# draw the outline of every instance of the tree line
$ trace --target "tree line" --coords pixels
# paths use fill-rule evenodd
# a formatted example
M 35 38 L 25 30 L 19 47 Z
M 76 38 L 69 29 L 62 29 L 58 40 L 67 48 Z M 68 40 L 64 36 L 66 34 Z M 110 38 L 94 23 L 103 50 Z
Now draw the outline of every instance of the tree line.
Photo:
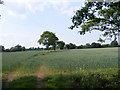
M 86 45 L 82 45 L 76 46 L 78 45 L 71 43 L 67 44 L 66 45 L 64 41 L 59 41 L 58 37 L 55 35 L 55 33 L 48 31 L 44 31 L 42 35 L 40 35 L 40 40 L 39 38 L 38 43 L 43 45 L 47 47 L 46 48 L 42 48 L 36 47 L 38 48 L 34 47 L 28 48 L 28 49 L 23 46 L 19 45 L 19 44 L 15 46 L 10 48 L 11 49 L 5 49 L 4 46 L 0 46 L 0 51 L 11 52 L 21 51 L 25 51 L 30 50 L 28 51 L 35 50 L 52 50 L 61 49 L 59 50 L 66 49 L 76 49 L 91 48 L 97 48 L 112 47 L 119 47 L 120 45 L 119 46 L 117 41 L 113 41 L 109 44 L 102 44 L 94 42 L 90 43 L 92 44 L 86 43 Z
M 5 47 L 1 45 L 0 47 L 0 51 L 7 52 L 13 52 L 22 51 L 26 51 L 39 50 L 43 50 L 45 48 L 35 47 L 25 48 L 25 46 L 22 46 L 18 44 L 18 45 L 15 46 L 10 48 L 5 49 Z
M 1 51 L 8 52 L 12 52 L 21 51 L 25 51 L 26 50 L 25 47 L 18 44 L 18 45 L 15 46 L 10 48 L 11 49 L 5 49 L 5 47 L 4 46 L 0 46 L 1 50 Z
M 59 41 L 56 46 L 56 49 L 62 50 L 65 49 L 80 49 L 95 48 L 99 48 L 114 47 L 120 47 L 120 44 L 119 46 L 117 42 L 111 42 L 111 44 L 104 44 L 96 43 L 94 42 L 90 44 L 91 43 L 86 43 L 86 45 L 80 45 L 76 46 L 78 45 L 72 43 L 66 44 L 64 43 L 66 42 L 60 41 Z M 26 51 L 41 50 L 54 50 L 52 47 L 46 48 L 35 47 L 25 48 L 26 47 L 19 45 L 15 45 L 17 46 L 12 47 L 9 49 L 5 49 L 4 46 L 0 46 L 0 51 L 7 52 L 13 52 L 22 51 Z
M 76 45 L 72 43 L 67 44 L 66 45 L 64 41 L 59 41 L 58 37 L 55 35 L 55 33 L 48 31 L 44 31 L 42 35 L 40 35 L 40 39 L 38 41 L 39 44 L 45 45 L 47 50 L 51 49 L 55 50 L 56 48 L 63 49 L 74 49 L 89 48 L 95 48 L 110 47 L 114 47 L 119 46 L 117 41 L 115 40 L 114 42 L 114 40 L 109 44 L 105 44 L 101 45 L 100 43 L 96 43 L 94 42 L 91 44 L 88 43 L 85 45 L 76 46 Z

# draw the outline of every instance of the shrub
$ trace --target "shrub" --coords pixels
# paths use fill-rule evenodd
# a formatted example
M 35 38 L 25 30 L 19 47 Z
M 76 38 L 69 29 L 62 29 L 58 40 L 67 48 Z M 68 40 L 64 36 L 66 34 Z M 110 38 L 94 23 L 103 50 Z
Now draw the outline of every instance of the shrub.
M 86 75 L 78 74 L 70 74 L 66 75 L 64 74 L 60 74 L 52 75 L 45 77 L 44 82 L 45 80 L 45 86 L 43 87 L 48 88 L 119 88 L 120 86 L 120 82 L 118 78 L 118 75 L 111 75 L 113 76 L 97 73 L 90 73 Z

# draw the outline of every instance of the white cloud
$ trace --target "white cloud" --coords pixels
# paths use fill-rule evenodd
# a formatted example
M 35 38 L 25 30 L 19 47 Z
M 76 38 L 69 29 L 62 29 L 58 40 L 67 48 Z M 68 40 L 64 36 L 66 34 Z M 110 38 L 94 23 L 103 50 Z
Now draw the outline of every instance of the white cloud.
M 64 14 L 66 14 L 70 16 L 74 14 L 76 10 L 77 10 L 81 7 L 79 6 L 75 6 L 77 7 L 72 7 L 68 8 L 64 9 L 66 8 L 61 8 L 60 11 Z
M 25 19 L 27 17 L 26 14 L 19 14 L 11 10 L 8 10 L 8 14 L 14 16 L 19 17 L 23 19 Z
M 72 5 L 72 8 L 70 4 L 73 2 L 81 2 L 81 0 L 4 0 L 5 4 L 5 5 L 7 8 L 8 14 L 10 15 L 19 17 L 24 19 L 25 18 L 27 17 L 27 13 L 30 12 L 35 13 L 37 11 L 43 11 L 47 8 L 52 7 L 58 10 L 64 14 L 71 15 L 73 15 L 74 10 L 78 9 L 79 8 L 81 7 L 79 6 L 73 7 Z M 83 3 L 84 0 L 82 0 Z
M 16 34 L 17 33 L 2 33 L 1 31 L 0 36 L 0 38 L 5 38 L 14 37 L 21 36 Z

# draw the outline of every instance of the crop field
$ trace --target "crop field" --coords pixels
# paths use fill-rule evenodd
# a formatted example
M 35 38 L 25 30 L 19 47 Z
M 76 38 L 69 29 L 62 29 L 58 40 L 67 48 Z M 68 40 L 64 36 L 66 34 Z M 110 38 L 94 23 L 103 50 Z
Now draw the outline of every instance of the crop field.
M 45 83 L 43 87 L 48 87 L 46 88 L 55 87 L 63 87 L 67 84 L 71 84 L 67 86 L 69 86 L 74 85 L 76 82 L 76 85 L 80 83 L 75 81 L 77 80 L 76 79 L 72 79 L 70 78 L 78 78 L 83 77 L 84 80 L 85 78 L 85 81 L 81 81 L 82 84 L 83 82 L 83 88 L 85 83 L 86 86 L 86 84 L 93 83 L 93 85 L 94 86 L 88 86 L 90 87 L 97 86 L 92 82 L 86 83 L 86 78 L 91 79 L 92 77 L 94 81 L 97 81 L 98 77 L 94 80 L 95 77 L 92 75 L 101 75 L 100 80 L 102 79 L 103 80 L 98 83 L 99 82 L 94 82 L 96 83 L 97 83 L 99 87 L 99 83 L 101 83 L 101 85 L 103 84 L 105 80 L 110 80 L 107 82 L 111 82 L 117 83 L 118 80 L 116 78 L 118 77 L 116 76 L 118 73 L 118 48 L 96 48 L 94 49 L 78 49 L 68 50 L 48 51 L 34 51 L 14 52 L 3 52 L 2 55 L 2 71 L 3 87 L 8 87 L 9 84 L 7 83 L 12 82 L 9 87 L 28 87 L 28 85 L 33 87 L 37 87 L 38 88 L 42 86 L 41 83 Z M 113 85 L 109 87 L 118 87 L 118 84 L 114 85 L 111 83 L 106 84 L 105 88 L 108 85 Z M 62 80 L 60 85 L 59 80 L 62 78 L 64 78 L 62 83 Z M 68 74 L 70 75 L 66 76 L 61 76 L 61 74 Z M 44 82 L 39 79 L 39 78 L 43 78 L 45 81 Z M 50 83 L 48 82 L 52 80 L 53 82 Z M 60 74 L 60 78 L 59 75 L 54 75 L 55 74 Z M 115 78 L 113 81 L 113 76 L 115 76 Z M 58 86 L 54 86 L 55 83 Z M 70 79 L 73 81 L 69 82 Z M 52 77 L 50 76 L 51 74 L 53 75 Z M 86 76 L 81 76 L 82 74 Z M 45 78 L 43 77 L 45 77 L 47 76 L 49 77 Z M 23 79 L 18 79 L 21 77 Z M 69 73 L 74 73 L 72 74 L 71 74 Z M 76 75 L 74 76 L 73 74 L 74 74 Z M 64 81 L 65 78 L 66 81 Z M 50 80 L 48 79 L 51 78 Z
M 43 66 L 49 69 L 54 70 L 54 69 L 61 70 L 75 70 L 88 69 L 92 69 L 109 68 L 117 68 L 118 66 L 118 48 L 100 48 L 96 49 L 78 49 L 72 50 L 54 51 L 34 51 L 16 52 L 7 52 L 2 54 L 3 58 L 2 63 L 2 69 L 3 73 L 6 72 L 11 72 L 15 71 L 22 72 L 36 72 L 42 66 Z

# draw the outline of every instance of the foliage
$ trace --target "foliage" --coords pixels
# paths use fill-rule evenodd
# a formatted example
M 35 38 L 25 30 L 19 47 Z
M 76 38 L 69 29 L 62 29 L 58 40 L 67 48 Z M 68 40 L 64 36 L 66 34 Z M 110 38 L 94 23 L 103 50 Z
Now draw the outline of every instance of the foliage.
M 1 0 L 0 0 L 0 4 L 4 4 L 5 3 Z
M 70 44 L 66 44 L 66 48 L 69 49 L 75 49 L 76 47 L 76 45 L 72 43 L 68 43 Z
M 92 46 L 88 43 L 86 43 L 86 48 L 90 48 Z
M 5 50 L 4 46 L 0 45 L 0 51 L 5 51 Z
M 8 87 L 9 88 L 36 88 L 36 78 L 32 76 L 23 76 L 25 77 L 21 77 L 12 81 Z
M 104 74 L 102 74 L 99 72 L 96 73 L 90 72 L 84 74 L 80 72 L 80 73 L 63 74 L 60 74 L 50 75 L 46 77 L 45 77 L 44 81 L 45 83 L 44 87 L 47 88 L 119 88 L 120 86 L 120 80 L 119 82 L 120 78 L 119 80 L 118 75 L 114 74 L 110 75 Z
M 3 50 L 7 52 L 12 52 L 21 51 L 25 51 L 26 50 L 24 46 L 22 48 L 22 46 L 18 44 L 18 45 L 15 46 L 10 48 L 10 49 Z
M 25 49 L 30 51 L 33 50 L 44 50 L 44 48 L 36 47 L 31 47 L 27 49 Z
M 44 33 L 41 35 L 39 40 L 38 41 L 39 45 L 40 44 L 46 45 L 46 48 L 49 49 L 49 46 L 52 45 L 55 51 L 57 40 L 58 42 L 58 39 L 54 33 L 48 31 L 44 31 L 46 32 L 42 32 Z
M 116 41 L 112 41 L 111 44 L 113 46 L 117 46 L 118 44 L 118 42 Z
M 76 47 L 78 48 L 76 49 L 82 49 L 86 47 L 84 45 L 80 45 Z
M 100 48 L 102 46 L 100 45 L 102 44 L 93 42 L 91 45 L 92 48 Z
M 10 49 L 7 49 L 4 51 L 9 52 L 10 52 Z
M 83 45 L 77 46 L 77 49 L 81 49 L 94 48 L 105 48 L 109 47 L 107 48 L 112 47 L 119 47 L 118 43 L 113 41 L 115 43 L 109 44 L 103 44 L 92 42 L 92 44 L 86 43 L 86 45 Z M 114 44 L 114 45 L 113 46 L 113 44 Z
M 110 47 L 110 44 L 103 44 L 102 47 Z
M 65 42 L 62 41 L 58 41 L 57 44 L 60 49 L 64 49 Z
M 118 33 L 119 31 L 120 33 L 120 1 L 114 2 L 104 2 L 106 1 L 100 2 L 96 2 L 98 1 L 92 2 L 87 2 L 86 0 L 85 6 L 81 9 L 76 11 L 75 15 L 73 16 L 72 21 L 73 25 L 71 25 L 70 29 L 79 28 L 81 25 L 82 29 L 83 30 L 79 31 L 81 35 L 83 35 L 87 32 L 90 32 L 94 30 L 102 31 L 103 32 L 103 36 L 105 37 L 107 37 L 103 40 L 100 37 L 100 40 L 98 41 L 104 42 L 104 40 L 105 40 L 109 38 L 111 39 L 114 35 L 114 41 L 116 41 Z
M 25 51 L 25 47 L 23 47 L 20 45 L 16 45 L 16 46 L 11 48 L 10 51 Z
M 119 78 L 117 73 L 118 69 L 99 69 L 95 70 L 82 70 L 77 72 L 73 72 L 67 73 L 66 74 L 62 73 L 58 74 L 60 73 L 45 76 L 40 82 L 41 84 L 42 82 L 42 88 L 119 88 L 120 86 L 120 78 Z M 6 88 L 12 89 L 23 88 L 37 88 L 37 82 L 38 82 L 36 77 L 35 76 L 27 75 L 28 76 L 24 76 L 18 77 L 11 82 L 10 83 L 7 88 L 5 85 L 5 83 L 7 82 L 3 81 L 3 87 L 4 85 L 3 89 Z

